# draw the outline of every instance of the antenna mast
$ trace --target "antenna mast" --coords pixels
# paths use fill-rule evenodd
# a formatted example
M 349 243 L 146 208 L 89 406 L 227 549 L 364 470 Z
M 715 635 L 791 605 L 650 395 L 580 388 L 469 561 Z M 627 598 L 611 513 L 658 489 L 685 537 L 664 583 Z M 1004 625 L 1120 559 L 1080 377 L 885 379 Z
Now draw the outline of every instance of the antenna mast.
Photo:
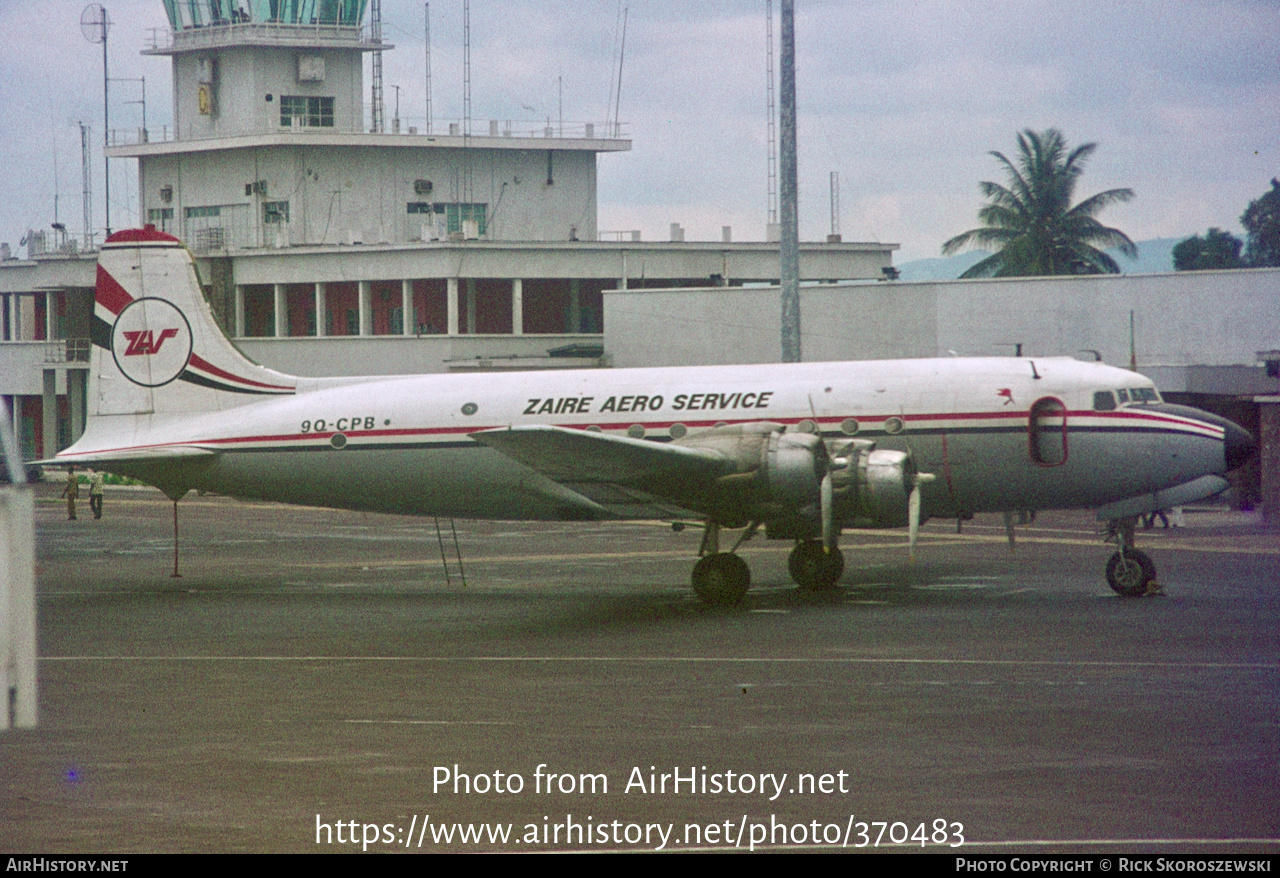
M 767 64 L 767 124 L 768 158 L 767 231 L 766 239 L 773 240 L 772 232 L 778 223 L 778 196 L 777 141 L 776 120 L 777 116 L 774 85 L 774 49 L 772 0 L 766 0 Z
M 464 109 L 463 131 L 464 137 L 469 137 L 471 132 L 471 46 L 470 23 L 470 5 L 469 0 L 464 0 L 463 9 L 463 29 L 464 47 L 463 63 L 464 67 L 463 98 Z
M 472 106 L 471 101 L 471 49 L 470 4 L 469 0 L 464 0 L 463 8 L 464 50 L 464 93 L 463 98 L 464 108 L 463 131 L 465 160 L 464 160 L 462 200 L 468 203 L 472 202 L 472 174 L 470 148 Z
M 620 136 L 619 116 L 623 65 L 625 57 L 625 43 L 627 20 L 630 6 L 624 5 L 623 10 L 622 25 L 617 77 L 617 92 L 614 104 L 613 133 L 614 138 Z
M 381 44 L 382 40 L 381 25 L 381 0 L 371 0 L 370 9 L 370 39 L 378 48 L 372 54 L 372 85 L 371 132 L 382 133 L 385 129 L 383 89 L 383 70 Z
M 841 234 L 840 223 L 839 184 L 839 175 L 837 170 L 830 172 L 830 200 L 831 222 L 830 235 L 833 240 L 838 240 Z
M 110 25 L 108 13 L 101 4 L 94 3 L 86 7 L 82 13 L 81 20 L 82 35 L 91 43 L 101 43 L 103 47 L 103 98 L 104 120 L 104 175 L 106 234 L 111 235 L 109 158 L 105 155 L 105 151 L 110 145 L 109 110 L 108 42 L 107 38 Z
M 430 5 L 428 1 L 424 4 L 425 38 L 425 92 L 426 112 L 425 133 L 429 135 L 432 131 L 432 114 L 431 63 L 430 16 Z
M 82 197 L 84 232 L 84 246 L 86 251 L 93 250 L 91 177 L 89 139 L 90 133 L 90 127 L 82 122 L 78 122 L 81 138 L 82 164 Z

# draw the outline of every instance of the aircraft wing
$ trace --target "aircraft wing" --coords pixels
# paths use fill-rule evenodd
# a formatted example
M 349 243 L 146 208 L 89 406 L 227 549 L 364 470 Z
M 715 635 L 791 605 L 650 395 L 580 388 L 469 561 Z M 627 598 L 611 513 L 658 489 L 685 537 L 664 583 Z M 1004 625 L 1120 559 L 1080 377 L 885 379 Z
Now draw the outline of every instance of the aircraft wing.
M 629 518 L 693 517 L 716 479 L 734 470 L 731 461 L 716 451 L 543 425 L 476 432 L 470 438 L 494 449 L 607 508 L 616 515 Z

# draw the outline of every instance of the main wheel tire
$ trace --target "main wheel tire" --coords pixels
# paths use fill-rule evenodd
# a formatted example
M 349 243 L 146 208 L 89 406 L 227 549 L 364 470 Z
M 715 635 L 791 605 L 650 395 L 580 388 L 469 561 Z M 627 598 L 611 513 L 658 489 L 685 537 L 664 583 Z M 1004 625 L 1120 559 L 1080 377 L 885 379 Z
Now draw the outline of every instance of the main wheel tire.
M 737 555 L 730 553 L 718 553 L 701 558 L 693 569 L 692 582 L 695 593 L 706 603 L 721 606 L 733 606 L 741 603 L 750 585 L 750 572 L 746 563 Z
M 1123 553 L 1117 552 L 1109 559 L 1106 570 L 1106 578 L 1111 588 L 1119 594 L 1126 597 L 1139 597 L 1148 593 L 1150 584 L 1156 577 L 1155 565 L 1149 556 L 1137 549 L 1129 549 Z
M 829 553 L 825 550 L 821 542 L 816 540 L 807 540 L 798 543 L 789 556 L 788 567 L 791 577 L 801 588 L 812 591 L 826 590 L 834 588 L 842 575 L 844 567 L 843 555 L 838 548 L 833 548 Z

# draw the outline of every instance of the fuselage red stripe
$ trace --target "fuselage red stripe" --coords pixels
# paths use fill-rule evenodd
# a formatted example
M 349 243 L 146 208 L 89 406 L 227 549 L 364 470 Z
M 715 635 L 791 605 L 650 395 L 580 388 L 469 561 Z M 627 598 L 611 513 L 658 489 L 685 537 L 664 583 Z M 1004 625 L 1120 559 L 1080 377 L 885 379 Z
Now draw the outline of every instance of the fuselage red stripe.
M 92 451 L 85 454 L 98 455 L 139 451 L 151 448 L 227 446 L 257 443 L 322 441 L 326 442 L 334 435 L 341 433 L 350 439 L 401 438 L 459 435 L 502 429 L 505 425 L 455 427 L 375 429 L 371 430 L 328 430 L 316 432 L 230 437 L 181 441 L 156 445 L 144 445 Z M 1183 432 L 1209 439 L 1221 439 L 1224 431 L 1216 425 L 1203 422 L 1170 418 L 1158 418 L 1134 412 L 1077 412 L 1077 416 L 1090 416 L 1103 415 L 1143 421 L 1157 421 L 1184 428 Z M 974 420 L 974 412 L 958 415 L 909 416 L 896 415 L 909 423 L 927 418 L 949 418 L 957 420 Z M 624 430 L 634 422 L 615 424 L 596 424 L 603 429 Z M 1124 429 L 1128 432 L 1142 432 L 1157 425 L 1136 424 Z M 659 429 L 671 426 L 670 423 L 638 422 L 647 429 Z M 563 424 L 558 426 L 568 429 L 586 429 L 584 424 Z M 716 421 L 705 423 L 749 423 L 753 421 Z M 796 424 L 802 419 L 792 418 L 778 422 Z M 867 422 L 876 422 L 885 418 L 862 418 Z M 1004 413 L 985 413 L 997 417 L 1004 417 Z M 833 426 L 841 422 L 837 419 L 826 423 Z M 964 431 L 964 427 L 956 426 L 957 431 Z M 688 426 L 700 426 L 694 422 Z M 901 435 L 910 435 L 908 430 Z

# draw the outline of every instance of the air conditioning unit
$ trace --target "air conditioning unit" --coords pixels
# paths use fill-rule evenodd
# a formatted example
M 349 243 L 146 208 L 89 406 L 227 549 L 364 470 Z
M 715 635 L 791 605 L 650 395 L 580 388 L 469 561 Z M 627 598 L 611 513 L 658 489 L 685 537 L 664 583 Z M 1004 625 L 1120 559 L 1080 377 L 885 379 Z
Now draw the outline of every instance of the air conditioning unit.
M 413 183 L 413 188 L 416 195 L 426 195 L 431 193 L 433 189 L 433 185 L 432 181 L 424 179 L 415 179 Z
M 297 78 L 299 82 L 323 82 L 325 78 L 325 58 L 320 55 L 301 55 L 298 59 L 298 73 Z
M 196 64 L 197 80 L 199 84 L 211 85 L 215 83 L 216 75 L 216 60 L 212 57 L 205 56 L 197 59 Z

